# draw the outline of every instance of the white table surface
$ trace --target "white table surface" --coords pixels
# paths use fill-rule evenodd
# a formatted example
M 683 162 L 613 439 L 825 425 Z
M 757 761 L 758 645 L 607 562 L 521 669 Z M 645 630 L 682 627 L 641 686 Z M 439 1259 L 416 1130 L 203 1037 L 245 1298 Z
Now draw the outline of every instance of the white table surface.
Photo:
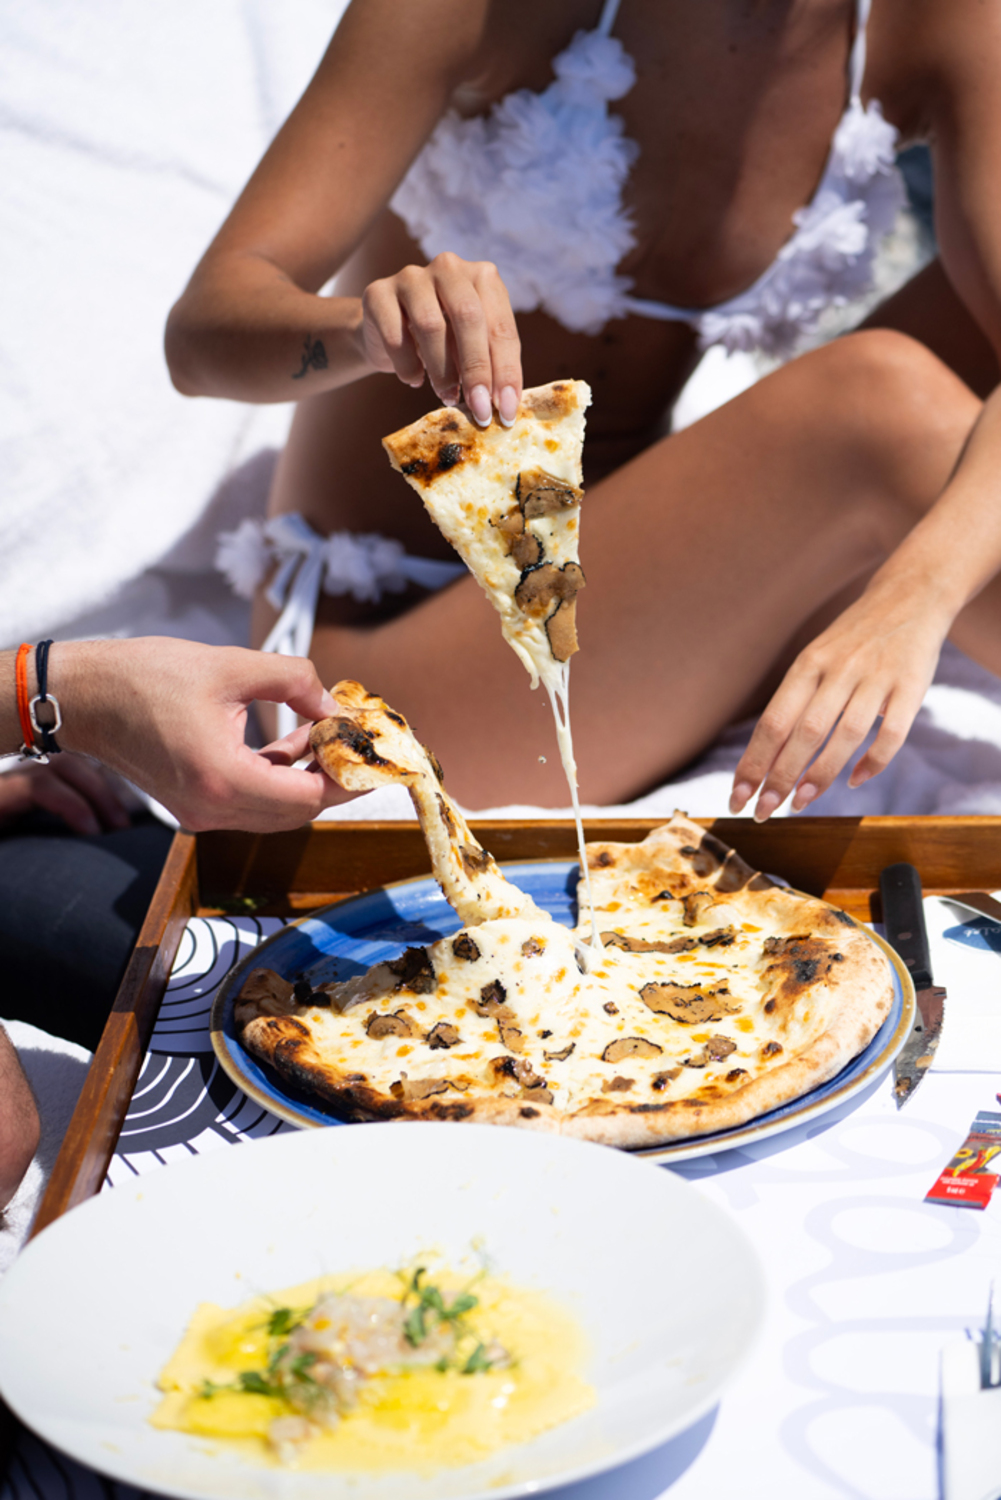
M 977 1110 L 998 1109 L 1001 1063 L 993 1044 L 974 1050 L 959 1045 L 967 1017 L 986 1014 L 1001 1029 L 1001 928 L 981 919 L 964 924 L 956 910 L 931 897 L 926 904 L 936 981 L 949 987 L 944 1048 L 952 1021 L 951 1063 L 969 1071 L 931 1071 L 902 1111 L 894 1106 L 889 1075 L 827 1117 L 751 1146 L 718 1153 L 673 1168 L 733 1215 L 760 1252 L 771 1288 L 765 1335 L 712 1414 L 655 1453 L 611 1473 L 552 1493 L 561 1500 L 698 1500 L 932 1500 L 940 1494 L 937 1447 L 939 1354 L 943 1345 L 982 1321 L 992 1277 L 1001 1280 L 1001 1189 L 985 1211 L 925 1204 L 924 1195 L 963 1139 Z M 108 1179 L 110 1185 L 176 1160 L 289 1128 L 252 1103 L 217 1068 L 208 1039 L 207 1012 L 215 988 L 234 961 L 281 924 L 274 918 L 192 920 L 184 940 Z M 133 1500 L 137 1493 L 82 1469 L 28 1435 L 22 1438 L 0 1500 Z M 678 1246 L 650 1247 L 665 1281 L 686 1297 L 713 1297 Z

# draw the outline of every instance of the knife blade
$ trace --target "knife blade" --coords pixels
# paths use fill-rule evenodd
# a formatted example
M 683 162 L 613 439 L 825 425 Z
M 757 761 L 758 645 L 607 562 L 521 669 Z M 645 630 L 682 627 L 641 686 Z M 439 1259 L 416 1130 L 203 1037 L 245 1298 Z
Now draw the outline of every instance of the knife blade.
M 973 913 L 984 916 L 995 922 L 1001 922 L 1001 902 L 986 892 L 974 892 L 952 893 L 941 898 L 947 903 Z
M 880 879 L 885 935 L 911 974 L 916 993 L 917 1010 L 911 1031 L 894 1064 L 894 1096 L 898 1109 L 911 1097 L 930 1065 L 940 1037 L 944 1017 L 945 989 L 934 984 L 923 910 L 920 876 L 915 867 L 907 863 L 898 863 L 883 869 Z

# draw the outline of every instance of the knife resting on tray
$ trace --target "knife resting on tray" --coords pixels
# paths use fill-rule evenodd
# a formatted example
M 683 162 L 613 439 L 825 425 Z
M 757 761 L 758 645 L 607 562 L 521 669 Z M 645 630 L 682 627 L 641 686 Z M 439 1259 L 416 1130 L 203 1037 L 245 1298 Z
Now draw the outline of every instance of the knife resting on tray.
M 880 879 L 885 935 L 908 969 L 916 991 L 917 1012 L 912 1030 L 894 1063 L 894 1095 L 898 1109 L 910 1098 L 930 1065 L 941 1034 L 946 990 L 934 985 L 923 909 L 920 877 L 915 867 L 907 863 L 899 863 L 883 869 Z

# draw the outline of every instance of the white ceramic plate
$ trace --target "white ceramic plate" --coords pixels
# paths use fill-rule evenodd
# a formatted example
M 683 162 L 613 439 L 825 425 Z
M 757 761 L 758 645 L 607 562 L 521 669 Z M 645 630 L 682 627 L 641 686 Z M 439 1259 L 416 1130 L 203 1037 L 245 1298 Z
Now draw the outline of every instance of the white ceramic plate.
M 524 1495 L 603 1471 L 657 1446 L 709 1410 L 755 1337 L 764 1309 L 764 1279 L 753 1248 L 725 1214 L 672 1174 L 616 1151 L 561 1138 L 495 1127 L 407 1123 L 283 1135 L 199 1158 L 105 1192 L 53 1224 L 29 1245 L 0 1284 L 0 1392 L 19 1417 L 46 1440 L 85 1464 L 143 1489 L 208 1500 L 465 1500 Z M 159 1400 L 154 1381 L 199 1301 L 235 1305 L 256 1292 L 294 1284 L 322 1272 L 402 1264 L 433 1248 L 456 1264 L 481 1240 L 495 1269 L 558 1297 L 577 1315 L 589 1338 L 596 1407 L 534 1440 L 464 1468 L 359 1477 L 258 1468 L 204 1439 L 153 1429 L 146 1419 Z

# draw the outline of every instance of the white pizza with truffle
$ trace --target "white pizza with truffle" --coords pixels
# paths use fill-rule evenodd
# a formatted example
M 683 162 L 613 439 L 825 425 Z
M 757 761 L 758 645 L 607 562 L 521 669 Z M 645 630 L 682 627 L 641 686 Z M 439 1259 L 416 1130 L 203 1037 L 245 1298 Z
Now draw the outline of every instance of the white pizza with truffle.
M 436 877 L 464 923 L 460 931 L 426 946 L 415 946 L 347 981 L 313 985 L 258 966 L 244 981 L 234 1013 L 244 1044 L 295 1086 L 313 1091 L 345 1119 L 475 1120 L 549 1130 L 621 1147 L 653 1146 L 743 1124 L 830 1079 L 868 1043 L 890 1011 L 894 990 L 890 962 L 853 918 L 815 898 L 801 896 L 756 873 L 731 850 L 680 814 L 638 844 L 589 844 L 587 853 L 601 953 L 585 949 L 592 912 L 582 908 L 577 931 L 560 926 L 505 879 L 444 794 L 436 764 L 399 715 L 354 683 L 334 688 L 341 712 L 313 728 L 312 747 L 326 772 L 358 790 L 396 779 L 409 786 L 429 841 Z

